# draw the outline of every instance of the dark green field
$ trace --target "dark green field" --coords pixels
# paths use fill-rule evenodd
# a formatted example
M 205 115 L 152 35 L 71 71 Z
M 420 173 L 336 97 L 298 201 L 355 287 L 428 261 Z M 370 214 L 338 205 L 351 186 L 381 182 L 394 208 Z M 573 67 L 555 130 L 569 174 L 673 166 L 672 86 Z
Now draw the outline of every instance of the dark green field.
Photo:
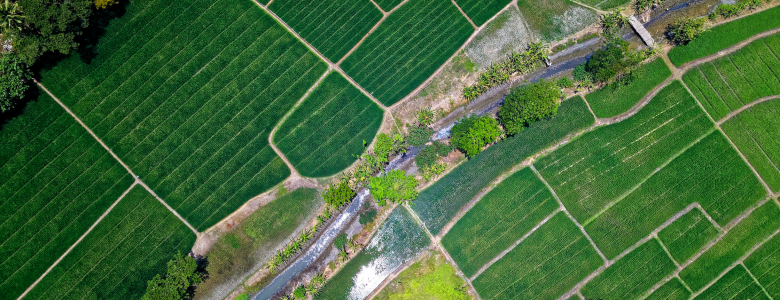
M 512 1 L 510 0 L 457 0 L 455 1 L 466 14 L 477 26 L 481 26 L 500 11 Z

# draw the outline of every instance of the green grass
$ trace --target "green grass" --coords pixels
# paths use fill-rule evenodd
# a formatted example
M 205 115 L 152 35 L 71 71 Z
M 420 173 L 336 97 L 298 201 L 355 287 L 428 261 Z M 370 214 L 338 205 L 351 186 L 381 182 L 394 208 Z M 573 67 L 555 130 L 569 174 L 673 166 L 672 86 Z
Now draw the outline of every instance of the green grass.
M 691 257 L 710 241 L 718 237 L 719 231 L 705 216 L 699 209 L 693 209 L 671 224 L 671 225 L 659 232 L 658 237 L 666 246 L 672 256 L 676 261 L 681 262 L 687 261 Z
M 400 100 L 420 85 L 454 54 L 475 30 L 450 0 L 410 0 L 387 18 L 341 65 L 342 69 L 382 103 L 389 106 Z
M 362 299 L 368 296 L 386 278 L 397 268 L 415 257 L 430 244 L 430 240 L 419 224 L 415 221 L 409 212 L 402 207 L 398 207 L 391 214 L 369 243 L 368 246 L 343 266 L 339 272 L 329 279 L 320 292 L 314 299 Z
M 610 10 L 617 7 L 622 6 L 632 1 L 624 0 L 583 0 L 582 3 L 592 6 L 593 6 L 602 10 Z
M 780 27 L 780 18 L 776 18 L 780 11 L 780 7 L 774 7 L 753 15 L 749 16 L 717 26 L 706 31 L 692 41 L 685 45 L 676 46 L 668 54 L 671 62 L 678 66 L 696 59 L 711 55 L 716 53 L 740 42 L 752 36 L 765 31 Z
M 281 126 L 274 135 L 274 142 L 302 175 L 312 177 L 321 177 L 333 175 L 351 165 L 364 151 L 364 144 L 372 141 L 382 122 L 384 111 L 356 88 L 339 73 L 333 72 L 316 88 Z
M 42 74 L 42 83 L 62 100 L 147 184 L 196 228 L 202 231 L 218 222 L 250 199 L 281 182 L 291 173 L 268 145 L 268 135 L 276 124 L 326 70 L 327 66 L 290 33 L 251 1 L 205 0 L 173 1 L 151 0 L 131 3 L 121 21 L 109 25 L 104 36 L 96 47 L 98 54 L 88 65 L 77 55 L 73 55 L 53 69 Z
M 349 52 L 370 30 L 382 18 L 382 14 L 370 1 L 356 0 L 334 0 L 312 1 L 278 0 L 273 2 L 267 7 L 291 27 L 305 40 L 315 47 L 321 53 L 333 62 L 337 62 Z
M 418 198 L 412 203 L 414 210 L 434 235 L 438 234 L 442 228 L 461 208 L 494 179 L 514 166 L 520 163 L 529 156 L 562 139 L 568 134 L 585 128 L 591 125 L 594 120 L 581 97 L 576 97 L 565 101 L 561 105 L 556 116 L 550 119 L 537 121 L 531 127 L 488 148 L 472 159 L 460 165 L 435 183 L 420 193 Z
M 699 203 L 720 225 L 724 225 L 765 196 L 766 191 L 752 172 L 721 133 L 714 132 L 683 153 L 608 210 L 584 226 L 591 237 L 608 258 L 614 257 L 649 234 L 669 219 L 692 203 Z M 695 248 L 685 250 L 695 252 Z
M 712 129 L 713 125 L 679 81 L 673 81 L 670 85 L 664 88 L 643 108 L 635 115 L 621 122 L 589 132 L 537 161 L 535 166 L 552 187 L 574 217 L 583 223 L 603 210 L 612 202 L 644 180 L 669 159 L 690 145 L 701 136 Z
M 657 240 L 653 239 L 647 242 L 616 262 L 599 275 L 585 285 L 582 289 L 582 294 L 588 299 L 636 299 L 645 294 L 654 284 L 673 272 L 676 268 L 675 264 L 669 257 Z
M 749 257 L 745 260 L 744 264 L 756 278 L 760 284 L 764 287 L 771 297 L 776 298 L 780 298 L 780 235 L 776 235 L 775 237 L 766 243 Z
M 388 12 L 404 1 L 402 0 L 377 0 L 373 1 L 376 2 L 384 11 Z
M 188 253 L 194 244 L 196 237 L 191 230 L 140 185 L 136 185 L 100 223 L 23 299 L 138 299 L 145 293 L 147 281 L 156 275 L 166 272 L 166 264 L 176 252 Z
M 644 96 L 670 76 L 671 72 L 662 59 L 658 58 L 651 62 L 640 67 L 633 73 L 637 77 L 628 84 L 611 84 L 606 86 L 587 95 L 586 98 L 596 116 L 600 118 L 608 118 L 616 116 L 626 112 L 639 102 Z
M 263 265 L 279 246 L 300 234 L 297 230 L 315 215 L 318 210 L 324 203 L 320 193 L 316 189 L 299 188 L 280 197 L 261 207 L 231 231 L 223 233 L 216 242 L 208 255 L 209 264 L 207 268 L 210 277 L 198 287 L 198 294 L 219 297 L 227 296 L 228 291 L 221 291 L 220 287 L 238 277 L 242 280 Z
M 426 257 L 421 261 L 410 266 L 402 272 L 393 280 L 391 284 L 384 288 L 374 299 L 381 300 L 467 300 L 471 299 L 465 292 L 461 291 L 465 283 L 461 277 L 456 274 L 456 270 L 451 266 L 442 254 L 435 252 Z
M 458 5 L 477 26 L 481 26 L 500 11 L 512 1 L 510 0 L 454 0 Z
M 602 265 L 602 260 L 575 224 L 562 213 L 559 213 L 507 254 L 490 267 L 472 282 L 482 299 L 556 299 L 592 272 Z
M 529 0 L 527 1 L 518 1 L 517 5 L 527 23 L 532 30 L 540 35 L 543 41 L 552 42 L 560 40 L 579 31 L 592 24 L 598 22 L 598 16 L 590 10 L 567 0 Z
M 688 300 L 691 294 L 685 287 L 681 281 L 677 278 L 674 278 L 662 286 L 646 298 L 646 300 Z
M 738 299 L 765 300 L 770 299 L 763 291 L 759 285 L 753 280 L 748 272 L 742 265 L 738 265 L 727 273 L 710 287 L 694 299 L 701 300 Z
M 0 258 L 0 290 L 5 298 L 14 299 L 20 295 L 52 265 L 133 183 L 132 177 L 90 134 L 45 93 L 36 99 L 30 101 L 20 116 L 3 125 L 0 134 Z
M 716 244 L 701 256 L 693 263 L 681 271 L 679 275 L 694 291 L 700 290 L 713 280 L 730 265 L 745 254 L 749 250 L 768 236 L 780 228 L 780 209 L 774 202 L 770 201 L 754 211 L 726 234 L 723 239 Z
M 773 191 L 780 191 L 780 138 L 777 134 L 780 130 L 780 120 L 778 116 L 780 112 L 780 100 L 772 100 L 755 105 L 722 124 L 723 130 L 731 139 Z
M 526 168 L 507 178 L 487 194 L 457 222 L 441 242 L 456 263 L 467 277 L 471 277 L 484 265 L 517 241 L 547 216 L 557 209 L 559 205 L 545 185 L 530 168 Z

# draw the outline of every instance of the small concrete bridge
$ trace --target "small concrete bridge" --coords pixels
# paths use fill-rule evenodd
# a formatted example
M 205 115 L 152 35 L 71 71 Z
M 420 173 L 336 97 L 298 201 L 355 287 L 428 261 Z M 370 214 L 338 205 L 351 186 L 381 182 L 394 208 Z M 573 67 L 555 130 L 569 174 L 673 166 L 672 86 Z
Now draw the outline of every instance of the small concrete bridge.
M 647 46 L 651 47 L 654 45 L 654 41 L 652 37 L 641 22 L 633 15 L 629 17 L 629 22 L 632 27 Z

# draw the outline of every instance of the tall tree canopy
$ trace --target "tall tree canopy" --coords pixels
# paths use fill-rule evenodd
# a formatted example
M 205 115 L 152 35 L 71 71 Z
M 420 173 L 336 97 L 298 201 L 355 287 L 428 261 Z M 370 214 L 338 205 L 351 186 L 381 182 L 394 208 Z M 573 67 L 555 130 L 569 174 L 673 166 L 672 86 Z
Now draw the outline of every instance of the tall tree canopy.
M 42 55 L 47 52 L 58 52 L 67 55 L 79 45 L 75 40 L 89 24 L 89 18 L 94 8 L 93 0 L 19 0 L 18 3 L 22 10 L 25 25 L 22 29 L 18 38 L 14 40 L 14 46 L 20 57 L 26 64 L 31 65 Z

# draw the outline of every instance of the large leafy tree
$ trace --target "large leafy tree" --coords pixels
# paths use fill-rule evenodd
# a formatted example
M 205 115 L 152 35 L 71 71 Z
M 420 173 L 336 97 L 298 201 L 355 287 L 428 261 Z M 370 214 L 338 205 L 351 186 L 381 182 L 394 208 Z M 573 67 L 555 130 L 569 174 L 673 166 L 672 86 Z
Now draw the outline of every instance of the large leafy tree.
M 14 53 L 4 53 L 0 59 L 0 111 L 6 111 L 14 107 L 17 100 L 21 99 L 28 88 L 27 81 L 31 79 L 30 73 L 26 64 L 21 61 Z
M 557 111 L 562 94 L 560 89 L 554 81 L 540 80 L 538 82 L 522 86 L 513 91 L 507 96 L 504 104 L 500 109 L 499 115 L 501 122 L 504 126 L 508 135 L 513 135 L 522 131 L 525 127 L 530 126 L 533 122 L 542 118 L 553 116 Z
M 418 181 L 414 176 L 407 176 L 403 170 L 392 170 L 384 176 L 370 178 L 370 191 L 372 195 L 381 207 L 388 201 L 395 203 L 400 203 L 416 199 L 418 194 L 416 188 Z
M 163 275 L 158 274 L 152 279 L 148 283 L 146 294 L 142 298 L 142 300 L 176 300 L 190 297 L 189 289 L 193 286 L 199 284 L 202 280 L 201 274 L 197 272 L 197 264 L 194 258 L 177 253 L 172 260 L 167 263 L 167 273 Z
M 21 60 L 30 65 L 46 52 L 58 52 L 64 54 L 68 54 L 78 46 L 76 39 L 89 24 L 89 18 L 94 8 L 92 0 L 19 0 L 18 3 L 22 10 L 26 25 L 22 30 L 19 38 L 14 41 L 14 46 L 19 54 Z
M 498 125 L 498 121 L 488 116 L 474 116 L 460 120 L 452 129 L 452 135 L 451 144 L 455 147 L 465 152 L 467 156 L 472 157 L 480 153 L 483 147 L 495 141 L 501 134 L 501 130 Z

